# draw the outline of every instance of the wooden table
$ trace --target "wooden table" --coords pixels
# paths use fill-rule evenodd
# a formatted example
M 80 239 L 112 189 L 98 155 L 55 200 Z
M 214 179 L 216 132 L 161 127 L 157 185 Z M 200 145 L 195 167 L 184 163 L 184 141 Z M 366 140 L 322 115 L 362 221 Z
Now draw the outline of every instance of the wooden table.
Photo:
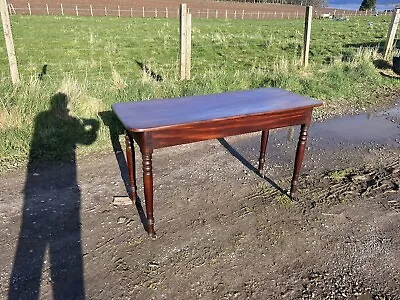
M 262 131 L 260 156 L 258 169 L 261 171 L 264 165 L 266 148 L 270 128 L 271 129 L 297 125 L 301 125 L 300 135 L 297 147 L 290 196 L 294 198 L 300 170 L 304 155 L 308 129 L 311 121 L 313 107 L 322 105 L 322 102 L 305 97 L 278 88 L 264 88 L 254 90 L 168 99 L 118 103 L 111 106 L 113 110 L 123 125 L 126 131 L 126 151 L 131 191 L 130 199 L 137 200 L 137 191 L 135 169 L 134 140 L 139 145 L 142 156 L 142 162 L 147 225 L 147 231 L 149 235 L 154 236 L 152 154 L 155 149 L 199 141 L 219 138 L 258 131 Z

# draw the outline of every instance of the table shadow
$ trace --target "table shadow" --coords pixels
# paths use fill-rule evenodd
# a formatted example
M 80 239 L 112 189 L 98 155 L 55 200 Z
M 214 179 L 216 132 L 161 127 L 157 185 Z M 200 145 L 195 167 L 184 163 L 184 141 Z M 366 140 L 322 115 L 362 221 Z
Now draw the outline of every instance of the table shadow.
M 128 170 L 127 163 L 119 138 L 120 135 L 125 134 L 125 131 L 123 126 L 116 116 L 113 111 L 105 111 L 99 113 L 100 116 L 104 123 L 109 129 L 109 133 L 111 142 L 116 159 L 120 172 L 121 179 L 123 180 L 126 192 L 131 198 L 131 188 L 129 182 Z M 141 222 L 144 229 L 147 230 L 147 219 L 144 210 L 142 206 L 142 201 L 138 195 L 135 200 L 135 205 Z M 135 157 L 135 150 L 133 144 L 132 151 Z
M 272 180 L 266 176 L 261 174 L 260 174 L 259 170 L 255 167 L 247 160 L 234 148 L 224 139 L 226 138 L 219 138 L 218 140 L 221 145 L 233 156 L 238 159 L 241 163 L 251 171 L 261 178 L 262 178 L 268 182 L 271 186 L 283 194 L 286 194 L 285 190 L 284 190 L 277 184 Z

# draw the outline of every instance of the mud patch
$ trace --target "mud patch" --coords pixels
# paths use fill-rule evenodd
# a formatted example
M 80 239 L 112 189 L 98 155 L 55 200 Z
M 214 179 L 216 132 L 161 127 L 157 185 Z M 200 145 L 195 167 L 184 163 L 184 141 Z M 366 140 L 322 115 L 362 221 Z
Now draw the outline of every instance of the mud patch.
M 397 160 L 389 162 L 382 166 L 364 166 L 358 169 L 346 169 L 329 171 L 322 176 L 317 178 L 314 176 L 304 175 L 304 180 L 301 184 L 301 198 L 312 203 L 329 205 L 333 205 L 342 202 L 353 201 L 362 197 L 367 198 L 382 196 L 388 194 L 398 194 L 400 185 L 400 162 Z M 390 200 L 384 204 L 400 213 L 400 207 L 397 200 Z

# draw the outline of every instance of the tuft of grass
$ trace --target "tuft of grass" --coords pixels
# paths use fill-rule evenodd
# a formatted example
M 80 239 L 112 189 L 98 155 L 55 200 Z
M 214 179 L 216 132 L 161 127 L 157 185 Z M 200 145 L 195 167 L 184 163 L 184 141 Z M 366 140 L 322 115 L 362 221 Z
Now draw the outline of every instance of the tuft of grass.
M 353 170 L 349 168 L 345 169 L 339 170 L 335 170 L 329 173 L 328 175 L 331 180 L 338 182 L 343 180 L 349 176 L 352 172 Z
M 293 205 L 293 202 L 291 198 L 286 194 L 280 193 L 282 194 L 277 195 L 274 199 L 274 201 L 280 205 L 281 205 L 287 208 Z

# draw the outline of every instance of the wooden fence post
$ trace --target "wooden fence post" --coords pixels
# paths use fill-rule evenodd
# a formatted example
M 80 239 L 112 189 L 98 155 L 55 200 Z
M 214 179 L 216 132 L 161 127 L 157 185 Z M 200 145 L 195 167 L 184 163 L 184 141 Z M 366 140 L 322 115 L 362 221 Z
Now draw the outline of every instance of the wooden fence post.
M 186 30 L 187 30 L 186 45 L 186 55 L 185 78 L 186 80 L 190 80 L 191 75 L 190 70 L 191 72 L 191 34 L 192 20 L 192 16 L 189 12 L 187 15 Z
M 90 5 L 90 11 L 92 18 L 93 16 L 93 12 L 92 5 Z
M 226 9 L 225 14 L 225 19 L 228 19 L 228 11 Z
M 209 9 L 206 9 L 206 17 L 208 20 L 209 16 Z
M 394 11 L 393 9 L 391 24 L 390 24 L 384 48 L 384 59 L 387 59 L 389 52 L 392 50 L 394 41 L 399 23 L 400 19 L 400 9 L 395 9 Z
M 49 8 L 47 3 L 46 5 L 46 10 L 48 16 L 49 14 Z
M 180 79 L 182 80 L 186 78 L 186 65 L 187 43 L 187 5 L 185 4 L 181 4 L 180 7 Z
M 63 4 L 60 4 L 60 8 L 62 16 L 64 16 L 64 13 Z
M 237 17 L 237 11 L 235 9 L 234 14 L 234 19 L 238 18 Z
M 26 4 L 28 5 L 29 15 L 32 15 L 31 7 L 29 2 Z
M 244 18 L 244 10 L 242 10 L 242 21 Z
M 117 8 L 118 8 L 118 17 L 121 17 L 120 8 L 119 4 Z
M 131 6 L 130 11 L 130 16 L 132 19 L 133 15 L 133 9 Z
M 7 0 L 0 0 L 0 10 L 5 40 L 6 45 L 10 71 L 11 78 L 13 85 L 17 85 L 20 81 L 19 76 L 17 61 L 15 53 L 14 44 L 12 34 L 9 14 L 7 6 Z
M 218 9 L 216 9 L 215 16 L 215 18 L 218 18 Z
M 107 16 L 107 7 L 105 5 L 104 13 L 105 11 L 105 16 Z
M 142 7 L 142 18 L 145 18 L 145 9 L 146 8 Z
M 76 5 L 76 16 L 79 16 L 78 7 Z
M 310 43 L 311 33 L 312 12 L 312 6 L 308 6 L 307 8 L 306 6 L 305 26 L 304 33 L 304 42 L 303 51 L 302 64 L 305 68 L 306 67 L 308 66 L 309 54 Z
M 13 14 L 16 15 L 16 11 L 13 5 L 14 4 L 10 4 L 11 9 Z
M 155 18 L 159 17 L 158 16 L 158 11 L 156 7 L 155 9 Z
M 165 18 L 168 18 L 168 9 L 166 6 L 165 14 Z

